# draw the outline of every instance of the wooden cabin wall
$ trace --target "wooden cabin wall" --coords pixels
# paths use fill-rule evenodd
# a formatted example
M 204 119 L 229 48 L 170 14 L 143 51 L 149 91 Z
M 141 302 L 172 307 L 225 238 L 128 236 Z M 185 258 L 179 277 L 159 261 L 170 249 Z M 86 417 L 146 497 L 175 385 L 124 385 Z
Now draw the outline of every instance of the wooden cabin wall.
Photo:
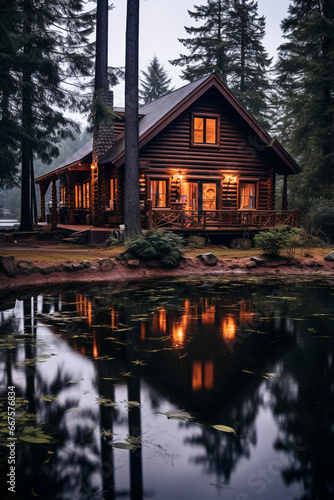
M 221 96 L 217 89 L 213 88 L 192 105 L 145 146 L 140 150 L 140 157 L 149 161 L 149 168 L 141 171 L 160 174 L 180 171 L 185 174 L 201 175 L 206 181 L 210 182 L 210 176 L 225 176 L 222 187 L 222 207 L 216 208 L 237 208 L 238 202 L 237 183 L 229 180 L 228 176 L 234 175 L 240 178 L 245 177 L 259 180 L 258 208 L 263 209 L 274 208 L 273 186 L 275 179 L 273 175 L 273 165 L 265 148 L 247 125 L 241 119 L 234 109 Z M 201 145 L 191 146 L 191 121 L 192 113 L 220 114 L 220 147 Z
M 118 119 L 116 118 L 113 123 L 114 129 L 114 134 L 115 140 L 117 140 L 117 136 L 124 133 L 125 129 L 125 124 L 124 119 L 120 118 Z

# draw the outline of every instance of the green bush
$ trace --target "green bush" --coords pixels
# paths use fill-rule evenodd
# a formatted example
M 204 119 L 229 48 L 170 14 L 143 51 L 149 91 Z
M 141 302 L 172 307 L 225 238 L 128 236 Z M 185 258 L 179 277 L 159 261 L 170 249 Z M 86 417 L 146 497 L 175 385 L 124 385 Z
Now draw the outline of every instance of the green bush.
M 334 208 L 333 204 L 328 206 L 319 208 L 314 214 L 312 218 L 312 221 L 316 229 L 322 231 L 328 237 L 330 241 L 334 242 Z
M 130 252 L 139 259 L 150 259 L 159 260 L 166 267 L 177 267 L 180 262 L 185 256 L 180 248 L 184 243 L 183 238 L 169 231 L 161 230 L 150 230 L 142 236 L 130 242 L 129 247 Z
M 196 235 L 192 235 L 186 238 L 187 246 L 191 247 L 192 248 L 203 248 L 206 246 L 207 242 L 205 237 Z
M 255 247 L 263 250 L 265 254 L 272 256 L 278 256 L 282 250 L 290 250 L 296 246 L 296 236 L 300 231 L 297 229 L 291 229 L 286 226 L 280 226 L 275 229 L 259 232 L 254 238 L 254 243 Z

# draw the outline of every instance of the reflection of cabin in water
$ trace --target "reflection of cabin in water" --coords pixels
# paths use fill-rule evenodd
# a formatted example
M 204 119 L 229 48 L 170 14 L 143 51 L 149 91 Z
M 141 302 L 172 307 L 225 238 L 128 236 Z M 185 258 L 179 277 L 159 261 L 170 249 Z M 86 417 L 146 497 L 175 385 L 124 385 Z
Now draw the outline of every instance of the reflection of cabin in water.
M 189 84 L 155 101 L 140 108 L 139 123 L 139 144 L 140 152 L 139 175 L 140 195 L 143 227 L 167 228 L 186 230 L 236 231 L 242 228 L 257 229 L 272 227 L 279 224 L 298 225 L 298 211 L 287 211 L 287 176 L 300 173 L 300 168 L 277 140 L 271 138 L 226 87 L 215 74 Z M 58 168 L 38 178 L 41 195 L 41 220 L 45 221 L 45 193 L 52 183 L 52 218 L 57 221 L 57 202 L 67 207 L 66 223 L 71 224 L 93 224 L 98 227 L 115 227 L 123 222 L 125 150 L 124 127 L 124 110 L 114 108 L 118 116 L 112 126 L 102 131 L 94 142 L 90 141 Z M 275 175 L 284 176 L 284 184 L 281 210 L 275 210 Z M 56 180 L 60 180 L 60 196 L 57 196 Z M 108 94 L 112 106 L 112 94 Z

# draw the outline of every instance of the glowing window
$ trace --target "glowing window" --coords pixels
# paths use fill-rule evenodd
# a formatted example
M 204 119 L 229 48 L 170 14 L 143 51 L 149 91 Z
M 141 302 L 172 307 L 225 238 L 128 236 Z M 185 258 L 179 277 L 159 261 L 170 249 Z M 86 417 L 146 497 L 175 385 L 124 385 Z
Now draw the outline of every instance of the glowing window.
M 150 194 L 152 201 L 152 207 L 155 208 L 162 208 L 167 207 L 167 181 L 165 180 L 151 180 L 150 187 Z
M 207 117 L 203 117 L 193 116 L 193 144 L 214 144 L 212 145 L 218 144 L 218 117 L 211 118 Z
M 255 183 L 241 183 L 240 186 L 240 201 L 239 208 L 242 209 L 255 209 L 256 207 L 256 187 Z

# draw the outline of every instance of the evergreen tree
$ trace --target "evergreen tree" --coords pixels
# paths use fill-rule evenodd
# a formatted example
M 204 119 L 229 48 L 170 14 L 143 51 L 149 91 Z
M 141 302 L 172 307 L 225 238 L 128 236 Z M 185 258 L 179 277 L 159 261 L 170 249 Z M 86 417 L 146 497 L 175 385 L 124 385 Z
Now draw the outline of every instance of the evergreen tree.
M 190 53 L 186 54 L 181 54 L 179 58 L 170 61 L 171 65 L 185 67 L 181 74 L 183 79 L 191 82 L 211 73 L 215 72 L 222 80 L 226 82 L 230 71 L 229 42 L 225 34 L 227 18 L 227 14 L 229 6 L 229 0 L 208 0 L 206 5 L 198 6 L 194 5 L 194 11 L 188 10 L 189 15 L 197 22 L 203 22 L 200 26 L 185 27 L 187 34 L 192 36 L 189 38 L 178 39 Z
M 6 5 L 1 1 L 1 8 L 5 11 L 6 17 L 5 32 L 1 34 L 2 50 L 1 58 L 5 60 L 0 80 L 1 110 L 1 128 L 5 128 L 7 123 L 11 124 L 7 129 L 8 150 L 11 155 L 9 166 L 1 162 L 1 170 L 15 168 L 17 153 L 21 158 L 21 230 L 31 230 L 31 225 L 34 190 L 33 162 L 36 157 L 49 164 L 58 153 L 57 143 L 72 134 L 76 123 L 65 116 L 62 111 L 67 109 L 84 111 L 89 103 L 78 93 L 82 88 L 82 77 L 91 76 L 92 60 L 94 45 L 88 39 L 94 28 L 94 17 L 92 12 L 84 12 L 85 0 L 14 0 Z M 6 156 L 2 155 L 1 161 L 6 161 Z
M 168 78 L 168 75 L 166 71 L 160 63 L 156 55 L 155 54 L 153 58 L 147 67 L 147 71 L 142 71 L 143 79 L 141 79 L 141 84 L 142 88 L 138 91 L 143 104 L 149 103 L 157 99 L 174 90 L 174 87 L 170 89 L 171 78 Z
M 228 84 L 233 92 L 262 124 L 269 129 L 269 124 L 267 120 L 269 107 L 268 102 L 268 95 L 271 85 L 268 75 L 269 68 L 272 60 L 268 55 L 264 48 L 262 41 L 265 35 L 265 20 L 264 16 L 258 16 L 258 5 L 257 1 L 251 0 L 232 0 L 228 15 L 228 20 L 226 30 L 226 35 L 228 38 L 230 47 L 229 54 L 231 59 L 230 68 L 230 73 L 228 77 Z
M 179 40 L 190 52 L 189 56 L 182 54 L 179 58 L 169 62 L 176 66 L 185 67 L 181 75 L 185 80 L 193 81 L 208 74 L 215 72 L 231 89 L 253 115 L 264 125 L 270 127 L 266 120 L 268 113 L 268 94 L 271 86 L 268 74 L 271 62 L 263 46 L 262 41 L 265 34 L 265 20 L 263 16 L 258 16 L 258 5 L 256 0 L 209 0 L 205 6 L 195 6 L 196 11 L 188 11 L 190 16 L 197 22 L 202 20 L 203 24 L 197 27 L 185 27 L 186 31 L 193 37 Z
M 17 166 L 19 161 L 17 139 L 17 125 L 16 112 L 17 105 L 12 98 L 17 89 L 17 82 L 15 72 L 16 67 L 14 55 L 17 50 L 17 40 L 13 35 L 18 29 L 20 22 L 20 18 L 17 8 L 17 2 L 14 0 L 11 2 L 4 0 L 0 0 L 0 189 L 12 188 L 18 180 L 18 171 Z
M 285 118 L 282 122 L 282 127 L 292 153 L 299 159 L 303 172 L 294 183 L 293 190 L 298 205 L 307 210 L 312 204 L 312 198 L 315 203 L 323 197 L 333 198 L 334 177 L 334 0 L 292 0 L 289 10 L 289 15 L 282 23 L 282 28 L 287 42 L 281 45 L 277 67 L 283 109 Z

